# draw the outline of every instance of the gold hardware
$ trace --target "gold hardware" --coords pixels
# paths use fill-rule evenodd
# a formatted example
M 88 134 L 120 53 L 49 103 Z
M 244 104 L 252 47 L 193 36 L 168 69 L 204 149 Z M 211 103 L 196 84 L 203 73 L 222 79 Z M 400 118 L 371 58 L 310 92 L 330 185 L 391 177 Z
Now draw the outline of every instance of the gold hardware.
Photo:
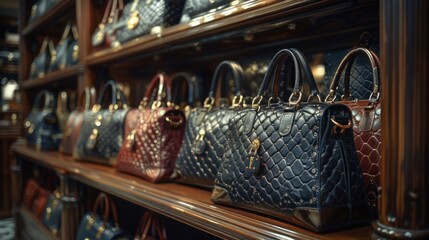
M 268 105 L 272 104 L 273 103 L 278 103 L 280 100 L 277 96 L 275 97 L 270 97 L 268 101 Z
M 90 230 L 91 226 L 94 224 L 95 220 L 92 216 L 88 216 L 88 221 L 86 226 L 86 230 Z
M 25 123 L 25 127 L 27 128 L 31 126 L 31 122 L 27 120 Z
M 216 0 L 209 0 L 209 2 L 213 4 L 213 2 L 214 4 Z
M 233 100 L 232 101 L 232 106 L 230 107 L 234 108 L 239 107 L 243 100 L 243 96 L 241 95 L 237 95 L 239 96 L 234 96 Z
M 255 97 L 252 101 L 252 108 L 257 109 L 259 109 L 259 105 L 261 102 L 263 98 L 261 95 L 259 95 Z
M 256 168 L 253 166 L 253 162 L 254 163 L 257 151 L 259 149 L 260 145 L 260 140 L 257 138 L 252 141 L 249 152 L 249 165 L 245 167 L 247 168 L 245 169 L 249 169 L 253 170 Z
M 90 140 L 94 140 L 98 137 L 98 133 L 99 133 L 98 129 L 93 129 L 93 130 L 90 136 Z
M 214 98 L 210 97 L 207 97 L 204 102 L 204 108 L 211 108 L 213 105 L 215 101 Z
M 77 61 L 79 57 L 79 47 L 78 45 L 74 45 L 73 48 L 73 50 L 72 57 L 74 61 Z
M 135 140 L 135 135 L 137 131 L 138 130 L 133 129 L 129 135 L 128 134 L 127 139 L 126 147 L 129 151 L 130 150 L 133 148 Z
M 34 126 L 32 123 L 28 128 L 27 130 L 28 134 L 32 134 L 34 131 Z
M 31 11 L 31 16 L 34 17 L 36 16 L 37 10 L 37 5 L 33 5 Z
M 179 121 L 175 121 L 168 117 L 166 117 L 166 121 L 172 126 L 175 127 L 179 127 L 183 122 L 183 121 L 180 117 Z
M 137 27 L 139 23 L 139 15 L 138 11 L 133 11 L 127 23 L 127 27 L 130 31 L 131 30 Z
M 99 111 L 101 109 L 101 105 L 97 104 L 95 104 L 92 108 L 92 110 L 94 113 Z
M 98 115 L 97 118 L 94 123 L 97 127 L 101 126 L 103 117 L 101 116 L 103 115 Z
M 336 134 L 338 133 L 338 128 L 342 129 L 340 131 L 341 134 L 345 132 L 345 130 L 351 128 L 352 126 L 352 124 L 350 120 L 349 120 L 347 125 L 344 125 L 340 123 L 335 120 L 335 117 L 333 117 L 330 119 L 333 124 L 334 124 L 333 133 Z
M 55 61 L 56 59 L 57 52 L 55 51 L 54 50 L 51 54 L 51 63 Z
M 50 220 L 52 210 L 51 207 L 47 207 L 46 210 L 45 220 L 48 221 Z
M 152 110 L 156 110 L 157 109 L 161 106 L 161 102 L 157 100 L 153 102 L 151 108 Z
M 294 92 L 290 95 L 289 100 L 289 105 L 296 105 L 300 104 L 302 97 L 302 93 L 300 92 Z M 297 99 L 295 100 L 292 99 L 295 97 L 297 96 Z
M 307 102 L 312 102 L 310 101 L 314 98 L 316 98 L 316 103 L 320 103 L 321 101 L 320 95 L 318 94 L 310 94 L 307 99 Z
M 201 129 L 196 137 L 196 141 L 203 141 L 205 134 L 205 130 L 203 129 Z
M 335 91 L 331 89 L 329 92 L 330 93 L 326 96 L 325 101 L 326 102 L 330 103 L 334 102 L 336 98 Z
M 98 229 L 96 236 L 97 239 L 100 239 L 102 235 L 105 230 L 105 226 L 103 225 L 101 225 Z

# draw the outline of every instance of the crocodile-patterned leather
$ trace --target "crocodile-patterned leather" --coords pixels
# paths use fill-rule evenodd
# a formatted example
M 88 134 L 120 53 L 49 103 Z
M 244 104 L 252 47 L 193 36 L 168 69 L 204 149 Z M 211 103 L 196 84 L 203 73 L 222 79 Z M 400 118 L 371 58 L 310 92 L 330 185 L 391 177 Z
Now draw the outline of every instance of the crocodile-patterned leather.
M 181 19 L 191 19 L 197 16 L 198 15 L 211 12 L 211 11 L 220 7 L 224 7 L 229 6 L 232 1 L 230 0 L 219 0 L 215 1 L 207 0 L 186 0 L 185 6 L 183 12 L 183 18 Z
M 151 0 L 153 1 L 139 0 L 135 9 L 132 8 L 134 3 L 133 0 L 125 6 L 122 17 L 119 20 L 118 26 L 120 27 L 117 32 L 118 42 L 123 43 L 130 40 L 150 33 L 152 28 L 157 27 L 161 27 L 163 28 L 175 25 L 180 22 L 185 0 Z M 128 23 L 135 10 L 138 12 L 138 22 L 134 28 L 130 29 L 128 27 Z
M 24 121 L 25 133 L 25 137 L 28 144 L 34 145 L 38 148 L 42 150 L 54 150 L 58 149 L 60 143 L 61 137 L 61 132 L 57 116 L 56 117 L 55 109 L 51 104 L 41 109 L 40 103 L 42 95 L 48 97 L 51 103 L 54 101 L 54 96 L 48 91 L 45 90 L 40 92 L 36 98 L 35 103 L 31 111 L 27 117 Z

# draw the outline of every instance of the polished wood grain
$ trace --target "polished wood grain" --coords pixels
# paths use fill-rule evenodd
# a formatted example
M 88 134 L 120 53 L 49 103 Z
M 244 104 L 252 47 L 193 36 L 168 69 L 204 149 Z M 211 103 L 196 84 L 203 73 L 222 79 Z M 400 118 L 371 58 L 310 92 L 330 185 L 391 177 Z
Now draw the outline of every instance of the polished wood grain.
M 83 68 L 82 65 L 78 64 L 78 65 L 71 66 L 63 70 L 61 70 L 49 73 L 46 76 L 42 78 L 32 79 L 28 79 L 22 82 L 21 86 L 23 87 L 21 88 L 28 89 L 38 87 L 45 87 L 49 85 L 50 84 L 64 84 L 64 80 L 67 79 L 71 79 L 71 81 L 76 81 L 78 75 L 83 72 Z M 75 78 L 72 77 L 77 77 Z
M 19 141 L 13 145 L 12 149 L 16 155 L 35 162 L 45 167 L 65 171 L 71 178 L 141 206 L 155 211 L 221 238 L 236 239 L 285 239 L 289 238 L 296 239 L 370 239 L 371 230 L 370 226 L 337 231 L 333 233 L 317 234 L 276 219 L 246 211 L 213 204 L 210 200 L 211 191 L 174 183 L 154 184 L 145 181 L 137 177 L 118 172 L 112 167 L 77 161 L 68 156 L 64 156 L 57 152 L 42 152 L 26 146 L 25 141 Z
M 37 218 L 34 214 L 25 208 L 23 207 L 22 207 L 17 210 L 18 214 L 18 218 L 21 222 L 19 232 L 18 239 L 38 239 L 55 240 L 59 239 L 50 232 Z
M 46 27 L 47 23 L 55 22 L 56 18 L 60 17 L 63 13 L 67 12 L 71 7 L 75 5 L 76 1 L 74 0 L 61 0 L 54 6 L 45 13 L 24 27 L 21 32 L 22 36 L 26 36 L 37 33 L 39 31 Z M 29 15 L 25 14 L 25 18 L 20 17 L 22 23 L 23 22 L 24 25 L 28 20 Z
M 429 239 L 429 150 L 429 124 L 428 105 L 429 101 L 428 86 L 429 72 L 428 68 L 429 62 L 429 31 L 427 26 L 429 9 L 429 2 L 422 0 L 407 0 L 395 1 L 383 0 L 381 4 L 381 22 L 380 27 L 381 37 L 381 85 L 383 94 L 381 98 L 382 106 L 381 125 L 382 135 L 381 190 L 378 221 L 374 225 L 374 229 L 379 236 L 398 239 L 415 238 Z

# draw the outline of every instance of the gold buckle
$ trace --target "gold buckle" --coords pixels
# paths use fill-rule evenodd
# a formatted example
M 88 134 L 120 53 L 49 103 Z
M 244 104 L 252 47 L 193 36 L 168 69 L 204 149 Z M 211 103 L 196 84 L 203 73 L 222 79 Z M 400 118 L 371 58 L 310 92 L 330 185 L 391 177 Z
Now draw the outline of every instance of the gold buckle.
M 261 95 L 259 95 L 255 97 L 252 101 L 252 108 L 260 110 L 259 109 L 259 105 L 261 102 L 263 98 Z
M 340 132 L 341 134 L 345 132 L 345 130 L 351 128 L 352 126 L 352 124 L 350 120 L 349 120 L 347 125 L 342 124 L 336 121 L 334 116 L 329 120 L 334 124 L 333 133 L 336 134 L 338 133 L 338 128 L 340 128 Z
M 166 122 L 168 122 L 171 126 L 175 127 L 179 127 L 183 122 L 182 118 L 181 120 L 181 117 L 179 121 L 175 121 L 168 117 L 166 117 Z
M 232 103 L 231 107 L 234 108 L 239 107 L 243 100 L 243 96 L 241 95 L 237 95 L 233 97 Z
M 215 101 L 214 98 L 210 97 L 207 97 L 204 102 L 204 108 L 206 108 L 210 109 L 213 105 Z

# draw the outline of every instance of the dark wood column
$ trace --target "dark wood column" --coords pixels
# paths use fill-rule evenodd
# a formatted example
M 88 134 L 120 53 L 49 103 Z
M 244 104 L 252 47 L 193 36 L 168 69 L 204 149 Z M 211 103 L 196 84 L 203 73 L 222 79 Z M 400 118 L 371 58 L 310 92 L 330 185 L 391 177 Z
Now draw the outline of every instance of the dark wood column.
M 374 237 L 384 237 L 396 239 L 412 238 L 410 239 L 429 238 L 429 112 L 429 50 L 428 46 L 429 38 L 429 1 L 423 0 L 381 0 L 380 13 L 381 59 L 382 63 L 381 71 L 382 105 L 382 149 L 381 186 L 382 186 L 378 221 L 373 224 L 374 230 Z

